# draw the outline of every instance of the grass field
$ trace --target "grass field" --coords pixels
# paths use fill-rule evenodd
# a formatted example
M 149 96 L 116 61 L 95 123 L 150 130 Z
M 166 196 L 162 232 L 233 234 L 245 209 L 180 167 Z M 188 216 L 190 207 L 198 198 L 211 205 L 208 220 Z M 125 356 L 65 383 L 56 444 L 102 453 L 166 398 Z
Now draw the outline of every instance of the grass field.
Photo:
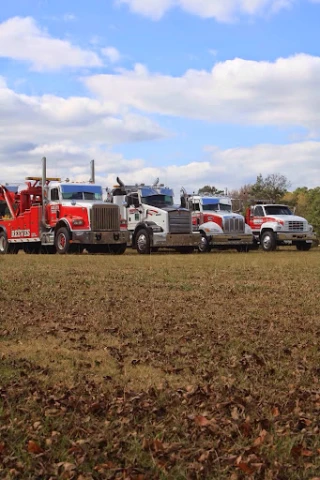
M 315 248 L 308 253 L 288 249 L 271 253 L 253 252 L 246 254 L 225 252 L 202 255 L 157 254 L 143 257 L 131 252 L 119 257 L 94 255 L 47 256 L 17 255 L 0 257 L 0 315 L 0 479 L 136 479 L 222 479 L 308 480 L 320 478 L 320 250 Z

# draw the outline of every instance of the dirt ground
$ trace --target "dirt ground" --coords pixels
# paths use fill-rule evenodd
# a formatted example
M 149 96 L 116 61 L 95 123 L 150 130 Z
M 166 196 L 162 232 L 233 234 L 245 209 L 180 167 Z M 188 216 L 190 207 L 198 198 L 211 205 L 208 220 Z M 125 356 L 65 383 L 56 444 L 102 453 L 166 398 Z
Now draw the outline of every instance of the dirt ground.
M 0 479 L 133 479 L 212 479 L 319 480 L 320 470 L 320 247 L 304 253 L 287 248 L 272 253 L 256 252 L 245 253 L 225 252 L 204 255 L 158 254 L 142 256 L 129 252 L 122 256 L 84 255 L 9 255 L 0 257 Z

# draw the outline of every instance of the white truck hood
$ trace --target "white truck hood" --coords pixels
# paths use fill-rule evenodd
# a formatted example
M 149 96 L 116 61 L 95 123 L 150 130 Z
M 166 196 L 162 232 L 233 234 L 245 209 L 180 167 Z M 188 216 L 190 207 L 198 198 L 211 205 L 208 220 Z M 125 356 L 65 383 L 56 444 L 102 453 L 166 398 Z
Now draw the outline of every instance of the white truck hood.
M 306 222 L 306 219 L 302 217 L 294 215 L 268 215 L 265 217 L 272 221 L 274 218 L 275 222 L 276 220 L 287 221 L 291 221 L 298 222 L 296 221 L 302 222 Z

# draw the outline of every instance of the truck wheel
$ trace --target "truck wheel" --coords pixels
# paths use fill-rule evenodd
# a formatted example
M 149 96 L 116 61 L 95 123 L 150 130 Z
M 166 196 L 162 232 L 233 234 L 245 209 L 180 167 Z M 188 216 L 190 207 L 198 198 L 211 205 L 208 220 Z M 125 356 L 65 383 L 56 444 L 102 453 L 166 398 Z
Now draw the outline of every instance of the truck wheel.
M 124 244 L 119 244 L 109 245 L 109 252 L 114 255 L 120 255 L 124 254 L 125 251 L 127 246 L 125 242 Z
M 69 250 L 70 246 L 70 234 L 67 228 L 63 227 L 62 227 L 58 229 L 58 230 L 55 237 L 55 244 L 56 250 L 58 254 L 67 254 Z
M 207 235 L 202 235 L 200 242 L 198 246 L 198 249 L 200 253 L 206 253 L 211 251 L 211 245 L 210 245 L 207 237 L 205 236 Z
M 9 245 L 6 234 L 4 232 L 0 232 L 0 254 L 5 254 L 9 253 Z
M 274 232 L 270 230 L 268 230 L 264 232 L 261 237 L 261 243 L 263 250 L 268 252 L 270 251 L 274 251 L 276 248 L 276 240 Z
M 137 234 L 136 239 L 136 248 L 138 253 L 141 254 L 150 254 L 151 250 L 150 245 L 150 238 L 148 233 L 145 229 L 141 229 Z
M 312 245 L 311 243 L 302 242 L 297 244 L 296 245 L 297 250 L 302 251 L 309 251 L 311 249 Z

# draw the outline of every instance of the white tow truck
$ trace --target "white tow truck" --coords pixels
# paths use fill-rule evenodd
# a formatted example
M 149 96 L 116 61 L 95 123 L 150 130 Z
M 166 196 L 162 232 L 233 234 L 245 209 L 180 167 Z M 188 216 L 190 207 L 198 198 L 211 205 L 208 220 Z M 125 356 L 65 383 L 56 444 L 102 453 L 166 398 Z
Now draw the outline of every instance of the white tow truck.
M 112 203 L 119 205 L 121 217 L 127 221 L 127 227 L 130 234 L 130 240 L 129 244 L 141 254 L 148 254 L 161 248 L 170 248 L 182 253 L 192 253 L 198 246 L 201 238 L 200 233 L 193 231 L 192 222 L 192 216 L 190 210 L 174 204 L 174 195 L 173 190 L 160 184 L 158 179 L 153 185 L 126 185 L 117 177 L 118 184 L 112 189 Z

